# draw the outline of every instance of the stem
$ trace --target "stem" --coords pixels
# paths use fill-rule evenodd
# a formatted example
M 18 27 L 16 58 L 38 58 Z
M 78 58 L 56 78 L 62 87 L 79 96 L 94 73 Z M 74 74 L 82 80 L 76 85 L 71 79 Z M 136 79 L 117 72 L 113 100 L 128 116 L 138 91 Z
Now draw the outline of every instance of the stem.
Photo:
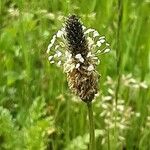
M 116 41 L 117 41 L 116 45 L 116 49 L 117 65 L 117 75 L 118 75 L 116 88 L 115 95 L 115 115 L 114 113 L 115 117 L 115 127 L 114 131 L 115 137 L 115 142 L 116 148 L 117 150 L 118 135 L 116 123 L 117 111 L 117 105 L 119 92 L 120 88 L 121 72 L 121 56 L 122 58 L 121 51 L 121 31 L 122 25 L 123 9 L 123 0 L 118 0 L 118 17 L 117 26 L 117 30 Z
M 110 150 L 110 137 L 109 133 L 110 135 L 109 131 L 109 127 L 106 129 L 108 130 L 107 133 L 108 142 L 107 143 L 108 150 Z
M 89 125 L 90 139 L 89 150 L 95 150 L 95 129 L 94 124 L 93 113 L 92 106 L 92 102 L 88 102 L 90 103 L 87 103 L 88 112 L 89 120 Z
M 118 96 L 120 85 L 121 70 L 121 48 L 120 50 L 121 46 L 120 47 L 121 43 L 120 41 L 121 39 L 121 26 L 122 20 L 123 6 L 123 0 L 118 0 L 118 17 L 117 34 L 116 41 L 117 39 L 116 50 L 117 64 L 117 74 L 118 76 L 116 90 L 115 97 L 116 105 L 118 100 Z

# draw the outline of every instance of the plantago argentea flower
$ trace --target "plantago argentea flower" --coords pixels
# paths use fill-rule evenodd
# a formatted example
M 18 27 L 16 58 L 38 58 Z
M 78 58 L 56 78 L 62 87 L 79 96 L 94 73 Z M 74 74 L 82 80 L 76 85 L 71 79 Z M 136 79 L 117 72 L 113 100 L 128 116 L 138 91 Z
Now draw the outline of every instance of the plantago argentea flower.
M 109 44 L 105 42 L 105 38 L 104 36 L 100 36 L 98 32 L 96 30 L 92 29 L 88 29 L 82 25 L 76 15 L 72 15 L 67 18 L 67 19 L 65 24 L 63 28 L 56 33 L 53 37 L 48 47 L 47 53 L 50 54 L 49 59 L 50 63 L 56 63 L 58 67 L 59 66 L 63 67 L 64 71 L 67 75 L 68 85 L 72 92 L 79 96 L 82 101 L 87 102 L 91 102 L 94 98 L 98 90 L 98 81 L 99 75 L 97 71 L 96 72 L 96 67 L 99 63 L 100 61 L 98 57 L 96 57 L 100 54 L 109 52 Z
M 62 29 L 58 31 L 56 35 L 54 35 L 48 47 L 47 53 L 49 54 L 50 53 L 49 59 L 50 63 L 57 63 L 57 66 L 62 66 L 64 70 L 64 71 L 67 75 L 68 84 L 73 93 L 75 93 L 82 101 L 86 102 L 88 110 L 89 120 L 89 126 L 90 140 L 89 149 L 91 150 L 95 150 L 95 133 L 93 115 L 92 105 L 91 101 L 94 99 L 95 95 L 98 91 L 98 81 L 99 75 L 97 71 L 96 72 L 96 67 L 99 63 L 100 61 L 98 57 L 97 58 L 98 54 L 101 54 L 106 53 L 110 51 L 108 42 L 107 44 L 104 36 L 100 36 L 98 32 L 96 30 L 92 29 L 86 29 L 80 22 L 76 15 L 72 15 L 67 18 L 65 25 Z

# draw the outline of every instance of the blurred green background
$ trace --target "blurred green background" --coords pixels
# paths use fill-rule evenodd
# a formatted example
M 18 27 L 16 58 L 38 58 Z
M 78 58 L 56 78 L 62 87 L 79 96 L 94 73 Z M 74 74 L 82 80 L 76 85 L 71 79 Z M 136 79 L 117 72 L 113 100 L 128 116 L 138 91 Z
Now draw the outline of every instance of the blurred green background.
M 94 112 L 96 132 L 96 150 L 150 150 L 150 87 L 149 89 L 150 82 L 150 0 L 122 0 L 123 4 L 123 9 L 122 20 L 120 29 L 120 46 L 119 50 L 121 58 L 120 66 L 121 76 L 120 88 L 119 90 L 120 110 L 113 111 L 114 105 L 113 103 L 114 99 L 115 88 L 118 76 L 117 72 L 116 53 L 117 42 L 116 37 L 117 32 L 118 4 L 117 0 L 37 0 L 1 0 L 0 3 L 1 8 L 0 13 L 0 150 L 84 150 L 88 149 L 88 135 L 87 112 L 85 104 L 71 94 L 67 85 L 66 77 L 62 70 L 49 63 L 46 54 L 47 47 L 53 34 L 54 34 L 60 29 L 64 22 L 64 18 L 70 14 L 77 14 L 81 19 L 85 26 L 98 30 L 101 35 L 105 35 L 111 46 L 111 53 L 101 57 L 101 64 L 96 68 L 102 76 L 99 83 L 100 93 L 94 102 Z M 104 105 L 105 102 L 111 99 L 111 102 Z M 114 113 L 118 118 L 113 119 Z

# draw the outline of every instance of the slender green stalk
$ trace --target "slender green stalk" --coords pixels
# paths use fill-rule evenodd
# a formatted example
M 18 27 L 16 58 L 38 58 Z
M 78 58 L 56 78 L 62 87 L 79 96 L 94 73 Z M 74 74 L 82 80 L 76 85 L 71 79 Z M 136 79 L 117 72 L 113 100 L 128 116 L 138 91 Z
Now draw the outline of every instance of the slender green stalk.
M 121 71 L 121 34 L 122 22 L 123 6 L 123 0 L 118 0 L 118 16 L 117 27 L 116 44 L 116 52 L 117 64 L 116 68 L 117 66 L 117 82 L 115 94 L 115 111 L 116 109 L 115 114 L 115 127 L 114 131 L 115 141 L 115 145 L 117 146 L 118 137 L 118 133 L 116 123 L 117 112 L 117 108 L 118 96 L 120 87 Z M 117 150 L 117 147 L 116 148 Z
M 117 29 L 116 42 L 117 40 L 116 45 L 116 50 L 117 64 L 117 74 L 118 76 L 116 89 L 115 98 L 117 104 L 119 90 L 120 86 L 120 82 L 121 70 L 121 48 L 120 44 L 121 45 L 120 41 L 121 37 L 121 26 L 122 20 L 123 6 L 123 0 L 118 0 L 118 21 L 117 25 L 118 23 Z
M 95 150 L 95 129 L 94 124 L 93 113 L 92 106 L 92 102 L 88 102 L 90 103 L 87 103 L 88 111 L 89 121 L 89 125 L 90 139 L 89 150 Z
M 107 144 L 108 150 L 110 150 L 110 137 L 109 133 L 110 135 L 109 130 L 109 126 L 107 129 L 107 136 L 108 140 Z

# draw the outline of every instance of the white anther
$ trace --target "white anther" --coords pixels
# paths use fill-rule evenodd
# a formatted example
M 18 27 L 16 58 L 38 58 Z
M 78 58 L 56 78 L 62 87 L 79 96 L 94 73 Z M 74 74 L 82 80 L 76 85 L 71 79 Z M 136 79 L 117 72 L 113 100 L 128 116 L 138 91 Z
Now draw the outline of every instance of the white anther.
M 77 59 L 81 62 L 83 63 L 84 61 L 84 59 L 81 54 L 78 54 L 74 57 Z
M 81 66 L 79 65 L 81 64 L 77 63 L 75 68 L 79 68 Z
M 100 41 L 97 41 L 96 45 L 99 47 L 102 45 Z
M 92 65 L 90 65 L 87 70 L 89 71 L 93 71 L 94 70 L 94 66 Z
M 52 60 L 53 56 L 49 56 L 48 59 L 50 62 Z

